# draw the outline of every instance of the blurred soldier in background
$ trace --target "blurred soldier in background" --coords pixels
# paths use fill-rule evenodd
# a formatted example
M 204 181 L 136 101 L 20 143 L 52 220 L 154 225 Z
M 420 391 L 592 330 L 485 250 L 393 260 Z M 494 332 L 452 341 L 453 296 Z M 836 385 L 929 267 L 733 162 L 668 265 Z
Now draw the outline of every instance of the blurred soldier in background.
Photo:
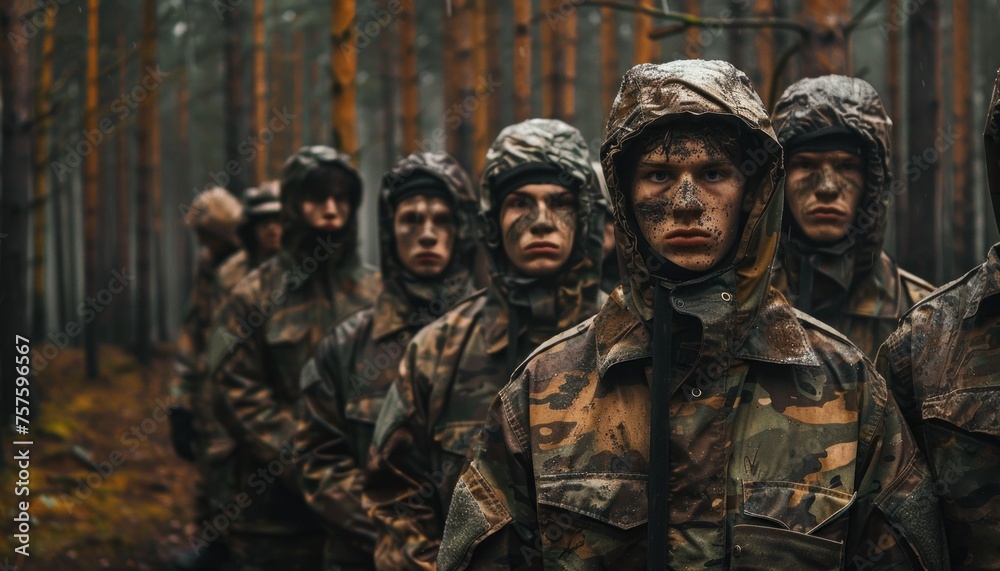
M 206 362 L 211 317 L 218 306 L 216 291 L 218 271 L 225 260 L 241 247 L 237 229 L 244 219 L 239 201 L 223 188 L 216 187 L 201 192 L 195 199 L 185 217 L 185 223 L 193 229 L 201 247 L 197 260 L 188 308 L 180 326 L 171 387 L 171 396 L 175 404 L 170 413 L 171 436 L 174 450 L 181 458 L 196 463 L 200 478 L 195 487 L 196 524 L 210 519 L 218 512 L 213 508 L 210 471 L 210 448 L 206 438 L 215 423 L 214 414 L 204 397 L 208 381 Z M 180 554 L 173 562 L 177 569 L 214 569 L 228 559 L 228 550 L 220 538 L 201 549 L 193 549 Z
M 379 289 L 377 271 L 361 264 L 357 253 L 358 209 L 362 195 L 362 181 L 346 155 L 326 146 L 304 147 L 286 161 L 281 177 L 282 251 L 261 264 L 237 284 L 217 316 L 211 341 L 209 362 L 214 379 L 216 409 L 221 423 L 237 444 L 232 459 L 231 488 L 251 501 L 229 525 L 231 550 L 240 569 L 292 570 L 321 569 L 324 535 L 319 519 L 311 513 L 298 490 L 293 465 L 296 459 L 293 443 L 302 404 L 299 380 L 300 369 L 328 329 L 341 318 L 373 303 Z
M 857 567 L 941 569 L 942 541 L 930 476 L 884 384 L 862 353 L 828 326 L 794 311 L 768 281 L 781 223 L 781 152 L 764 107 L 745 74 L 723 61 L 682 60 L 660 65 L 642 64 L 627 72 L 611 112 L 601 156 L 614 205 L 618 252 L 625 262 L 623 282 L 595 318 L 545 343 L 518 369 L 493 403 L 471 462 L 455 488 L 438 562 L 441 569 L 732 569 L 831 570 Z
M 477 227 L 490 255 L 491 281 L 488 288 L 464 301 L 415 335 L 401 360 L 399 376 L 390 389 L 377 421 L 364 489 L 378 533 L 375 558 L 378 569 L 433 569 L 452 491 L 466 459 L 471 439 L 480 429 L 490 402 L 507 382 L 513 369 L 535 346 L 556 333 L 583 321 L 595 313 L 602 299 L 599 287 L 603 215 L 596 203 L 600 196 L 584 139 L 576 129 L 558 120 L 533 119 L 504 128 L 489 149 L 480 185 L 480 215 Z
M 785 210 L 781 246 L 771 281 L 793 306 L 838 329 L 873 359 L 879 346 L 895 328 L 904 311 L 935 289 L 930 284 L 898 267 L 882 248 L 887 219 L 892 175 L 890 165 L 891 122 L 874 87 L 861 79 L 833 75 L 800 80 L 788 88 L 775 106 L 773 123 L 785 155 Z
M 242 198 L 245 220 L 238 230 L 243 249 L 228 258 L 219 269 L 218 286 L 221 290 L 220 301 L 224 300 L 233 287 L 251 270 L 267 259 L 280 252 L 282 229 L 281 223 L 280 182 L 275 180 L 263 182 L 259 187 L 247 187 Z
M 928 457 L 944 518 L 952 569 L 1000 569 L 1000 394 L 1000 328 L 1000 244 L 994 244 L 985 263 L 947 285 L 911 309 L 879 351 L 877 365 L 895 395 L 921 449 Z M 998 73 L 987 118 L 985 134 L 986 163 L 995 219 L 1000 223 L 1000 77 Z
M 468 176 L 453 158 L 443 153 L 416 153 L 403 159 L 384 176 L 379 202 L 379 236 L 383 289 L 374 306 L 343 319 L 320 343 L 314 358 L 302 368 L 301 381 L 307 412 L 296 443 L 305 454 L 300 465 L 303 494 L 328 528 L 326 566 L 341 569 L 370 569 L 374 567 L 375 530 L 361 502 L 362 483 L 376 421 L 388 388 L 398 375 L 398 365 L 405 349 L 414 334 L 471 292 L 471 271 L 476 248 L 474 221 L 476 206 Z

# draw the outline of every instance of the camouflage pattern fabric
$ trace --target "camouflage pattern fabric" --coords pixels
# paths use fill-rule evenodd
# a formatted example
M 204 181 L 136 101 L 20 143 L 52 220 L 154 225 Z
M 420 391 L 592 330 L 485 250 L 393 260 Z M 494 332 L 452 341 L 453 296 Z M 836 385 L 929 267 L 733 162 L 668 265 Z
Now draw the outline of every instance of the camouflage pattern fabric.
M 380 253 L 383 289 L 372 308 L 364 309 L 340 321 L 320 343 L 312 359 L 303 367 L 300 377 L 306 412 L 297 436 L 297 448 L 305 453 L 299 466 L 299 484 L 308 503 L 329 530 L 327 545 L 328 563 L 374 566 L 375 529 L 361 503 L 361 488 L 376 421 L 387 391 L 398 374 L 398 364 L 409 341 L 420 328 L 434 320 L 472 290 L 470 272 L 475 251 L 474 217 L 476 208 L 469 178 L 454 159 L 444 153 L 418 153 L 402 159 L 385 177 L 379 201 Z M 430 174 L 444 182 L 452 199 L 457 226 L 452 260 L 439 279 L 415 282 L 397 261 L 394 231 L 395 212 L 390 200 L 396 183 L 419 171 Z
M 669 569 L 841 569 L 848 566 L 880 569 L 943 568 L 941 528 L 928 472 L 885 385 L 863 354 L 831 328 L 791 308 L 769 284 L 769 265 L 777 247 L 782 199 L 780 153 L 763 106 L 745 75 L 726 62 L 684 61 L 636 66 L 626 73 L 610 119 L 601 157 L 615 207 L 617 247 L 628 268 L 624 281 L 594 318 L 544 343 L 520 366 L 493 404 L 469 465 L 455 488 L 438 560 L 440 569 L 643 569 L 647 560 L 648 487 L 652 382 L 671 382 L 669 510 L 665 543 Z M 677 320 L 673 347 L 675 369 L 668 379 L 652 379 L 651 289 L 656 286 L 637 242 L 620 163 L 623 152 L 647 125 L 693 114 L 739 123 L 761 144 L 758 184 L 746 189 L 754 197 L 731 262 L 720 264 L 695 280 L 667 284 Z
M 294 437 L 302 405 L 299 377 L 300 370 L 323 335 L 339 319 L 372 303 L 380 288 L 378 273 L 360 264 L 356 250 L 346 250 L 356 244 L 356 208 L 342 232 L 321 234 L 312 228 L 301 216 L 302 191 L 299 179 L 287 177 L 290 173 L 300 175 L 296 155 L 287 162 L 282 185 L 283 231 L 281 252 L 251 271 L 233 289 L 231 295 L 217 315 L 210 348 L 209 362 L 213 371 L 216 412 L 229 435 L 237 444 L 228 468 L 233 494 L 246 493 L 253 501 L 229 527 L 236 533 L 270 534 L 290 538 L 303 533 L 322 533 L 319 523 L 309 510 L 297 488 L 293 466 L 299 455 L 294 448 Z M 332 149 L 311 147 L 301 150 L 314 165 L 325 161 L 356 174 L 345 156 Z M 352 192 L 361 193 L 359 184 Z
M 900 268 L 882 249 L 888 215 L 889 197 L 894 185 L 890 166 L 892 124 L 877 93 L 871 85 L 860 79 L 835 75 L 800 80 L 788 88 L 776 104 L 773 120 L 779 142 L 783 145 L 800 135 L 831 127 L 844 127 L 861 138 L 866 166 L 866 187 L 845 240 L 831 247 L 821 247 L 796 238 L 797 231 L 792 215 L 786 211 L 780 248 L 771 282 L 794 307 L 803 309 L 802 273 L 811 269 L 815 278 L 809 313 L 842 332 L 872 359 L 881 344 L 895 328 L 899 319 L 907 309 L 934 290 L 932 285 Z
M 940 497 L 952 569 L 1000 569 L 1000 415 L 1000 341 L 1000 243 L 992 247 L 985 263 L 947 285 L 911 309 L 879 351 L 877 365 L 892 390 L 934 474 L 934 492 Z M 988 176 L 995 211 L 1000 200 L 996 193 L 1000 185 L 1000 74 L 990 108 L 985 137 Z
M 560 121 L 535 119 L 509 126 L 502 131 L 489 150 L 480 189 L 479 233 L 491 260 L 491 286 L 461 302 L 449 312 L 417 333 L 402 357 L 398 377 L 387 394 L 372 437 L 373 442 L 363 493 L 377 528 L 376 564 L 379 569 L 433 569 L 452 491 L 465 462 L 473 436 L 481 428 L 488 406 L 510 377 L 506 354 L 511 322 L 510 292 L 501 279 L 510 274 L 500 237 L 498 218 L 499 205 L 494 204 L 490 182 L 495 175 L 522 164 L 537 163 L 559 166 L 577 195 L 577 231 L 572 251 L 564 269 L 552 283 L 538 284 L 536 293 L 555 309 L 552 323 L 526 310 L 518 315 L 517 358 L 521 360 L 554 330 L 574 325 L 594 314 L 600 301 L 599 278 L 602 227 L 600 211 L 594 207 L 599 193 L 583 139 L 577 130 Z

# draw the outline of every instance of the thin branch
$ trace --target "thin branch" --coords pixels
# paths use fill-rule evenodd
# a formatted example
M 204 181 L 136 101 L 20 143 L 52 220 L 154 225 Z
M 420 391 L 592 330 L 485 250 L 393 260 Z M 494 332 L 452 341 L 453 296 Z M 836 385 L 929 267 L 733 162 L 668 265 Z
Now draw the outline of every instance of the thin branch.
M 804 35 L 808 33 L 808 28 L 793 20 L 780 18 L 742 18 L 738 19 L 722 18 L 703 18 L 689 14 L 676 12 L 667 12 L 649 7 L 633 5 L 611 0 L 586 0 L 580 4 L 585 5 L 610 8 L 623 11 L 646 14 L 655 18 L 678 22 L 685 28 L 690 26 L 703 27 L 719 27 L 729 29 L 752 28 L 774 28 L 792 30 Z M 655 29 L 650 33 L 650 39 L 656 39 L 679 31 L 676 26 L 669 26 L 665 28 Z
M 849 35 L 853 30 L 859 26 L 868 13 L 872 11 L 876 5 L 885 0 L 869 0 L 852 18 L 851 21 L 846 24 L 844 28 L 844 32 L 845 36 Z

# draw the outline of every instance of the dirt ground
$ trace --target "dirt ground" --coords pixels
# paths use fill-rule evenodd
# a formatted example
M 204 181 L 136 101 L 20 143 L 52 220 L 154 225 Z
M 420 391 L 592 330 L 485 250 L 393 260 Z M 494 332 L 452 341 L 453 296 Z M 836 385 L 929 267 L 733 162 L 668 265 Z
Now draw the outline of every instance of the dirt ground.
M 67 347 L 33 381 L 30 397 L 39 403 L 30 420 L 30 496 L 14 497 L 17 468 L 11 464 L 10 438 L 4 434 L 3 453 L 5 464 L 0 472 L 0 502 L 6 522 L 4 536 L 0 538 L 0 570 L 125 569 L 158 570 L 171 568 L 169 561 L 176 553 L 189 547 L 189 538 L 199 530 L 194 522 L 191 496 L 195 475 L 194 467 L 175 457 L 170 446 L 169 425 L 165 413 L 171 348 L 159 346 L 153 366 L 148 370 L 139 366 L 130 354 L 117 347 L 101 346 L 99 380 L 85 379 L 83 351 Z M 29 558 L 13 552 L 18 544 L 10 535 L 16 503 L 28 498 L 31 521 Z

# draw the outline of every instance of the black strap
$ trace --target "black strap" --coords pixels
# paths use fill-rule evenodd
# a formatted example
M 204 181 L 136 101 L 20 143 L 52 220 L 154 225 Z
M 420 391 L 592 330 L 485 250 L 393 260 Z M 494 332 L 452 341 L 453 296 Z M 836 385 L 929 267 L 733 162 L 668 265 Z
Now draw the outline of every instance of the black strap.
M 798 310 L 811 315 L 813 303 L 814 274 L 815 270 L 811 261 L 806 254 L 802 258 L 801 268 L 802 276 L 801 274 L 798 302 Z
M 653 347 L 651 399 L 650 454 L 650 466 L 648 488 L 647 563 L 648 571 L 662 571 L 667 569 L 668 510 L 670 466 L 669 461 L 670 431 L 669 412 L 670 390 L 670 374 L 672 366 L 672 308 L 670 304 L 670 290 L 658 284 L 654 290 Z

